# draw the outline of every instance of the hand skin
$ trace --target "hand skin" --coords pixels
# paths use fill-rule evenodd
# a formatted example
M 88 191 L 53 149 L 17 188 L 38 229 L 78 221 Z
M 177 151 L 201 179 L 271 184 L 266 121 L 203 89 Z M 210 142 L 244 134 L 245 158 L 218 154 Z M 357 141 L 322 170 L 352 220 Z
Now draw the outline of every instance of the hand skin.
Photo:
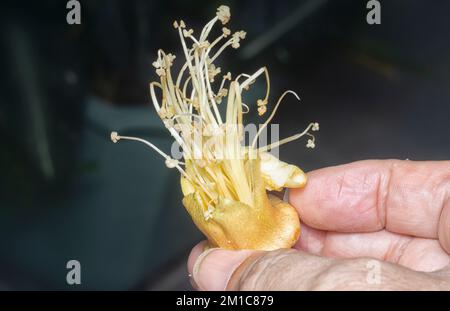
M 188 262 L 188 268 L 194 287 L 201 290 L 450 290 L 450 161 L 420 162 L 393 160 L 367 160 L 318 170 L 308 173 L 308 185 L 302 189 L 290 189 L 289 201 L 298 211 L 302 224 L 302 235 L 293 249 L 283 249 L 270 252 L 245 250 L 233 251 L 216 248 L 203 252 L 205 242 L 198 244 L 191 252 Z

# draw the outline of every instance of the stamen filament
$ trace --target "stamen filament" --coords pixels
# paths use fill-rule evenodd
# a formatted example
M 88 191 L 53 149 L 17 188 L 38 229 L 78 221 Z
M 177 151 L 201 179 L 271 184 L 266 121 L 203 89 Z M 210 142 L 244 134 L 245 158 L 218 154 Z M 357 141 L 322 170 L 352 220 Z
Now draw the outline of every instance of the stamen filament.
M 288 94 L 293 94 L 300 102 L 300 99 L 298 95 L 294 92 L 290 90 L 288 90 L 283 93 L 278 100 L 276 105 L 271 114 L 269 117 L 260 128 L 255 136 L 251 145 L 251 149 L 254 149 L 258 138 L 262 131 L 266 128 L 268 124 L 273 118 L 278 108 L 284 97 Z

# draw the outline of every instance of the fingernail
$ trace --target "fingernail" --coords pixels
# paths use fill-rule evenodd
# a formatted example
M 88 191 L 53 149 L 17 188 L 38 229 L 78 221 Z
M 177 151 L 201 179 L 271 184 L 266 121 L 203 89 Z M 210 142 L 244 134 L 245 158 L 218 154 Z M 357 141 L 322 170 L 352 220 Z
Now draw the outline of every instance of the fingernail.
M 189 256 L 187 264 L 188 273 L 189 281 L 193 288 L 199 290 L 198 286 L 192 276 L 193 272 L 193 268 L 195 263 L 197 259 L 205 250 L 206 245 L 207 245 L 206 241 L 203 241 L 196 245 L 192 250 Z
M 206 241 L 203 241 L 196 245 L 191 251 L 188 258 L 187 266 L 189 275 L 192 275 L 194 265 L 198 258 L 205 250 L 206 245 L 207 245 Z
M 218 291 L 225 290 L 232 275 L 236 268 L 247 258 L 252 254 L 252 251 L 248 250 L 235 251 L 225 250 L 217 248 L 213 248 L 202 253 L 197 259 L 194 265 L 192 275 L 194 281 L 200 290 L 207 290 Z

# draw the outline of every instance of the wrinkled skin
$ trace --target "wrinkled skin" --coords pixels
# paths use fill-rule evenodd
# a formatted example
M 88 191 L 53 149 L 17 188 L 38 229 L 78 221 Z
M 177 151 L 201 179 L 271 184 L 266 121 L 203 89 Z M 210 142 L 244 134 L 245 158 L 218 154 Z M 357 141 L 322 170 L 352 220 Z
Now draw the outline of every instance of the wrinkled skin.
M 230 251 L 217 248 L 204 252 L 204 243 L 197 245 L 191 253 L 187 266 L 195 288 L 205 290 L 221 290 L 225 289 L 242 290 L 450 290 L 450 161 L 419 162 L 394 160 L 370 160 L 322 169 L 308 173 L 308 183 L 304 189 L 296 189 L 289 192 L 289 201 L 297 210 L 302 220 L 302 237 L 291 250 L 284 249 L 270 252 L 249 250 Z

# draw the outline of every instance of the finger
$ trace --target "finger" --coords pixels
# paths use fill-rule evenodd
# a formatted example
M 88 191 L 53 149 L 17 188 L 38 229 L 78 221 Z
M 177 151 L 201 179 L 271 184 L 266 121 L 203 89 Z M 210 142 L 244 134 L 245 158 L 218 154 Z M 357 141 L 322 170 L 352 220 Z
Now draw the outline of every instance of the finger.
M 193 266 L 194 268 L 195 261 L 204 251 L 207 244 L 206 240 L 199 243 L 191 250 L 187 263 L 187 267 L 189 275 L 189 279 L 192 286 L 196 289 L 198 289 L 198 285 L 195 282 L 192 276 Z
M 439 273 L 435 274 L 418 272 L 395 265 L 367 258 L 348 260 L 338 260 L 310 255 L 304 252 L 293 250 L 281 250 L 269 252 L 247 251 L 234 251 L 219 249 L 211 249 L 199 256 L 196 261 L 193 271 L 193 277 L 201 289 L 208 290 L 313 290 L 417 290 L 422 289 L 433 290 L 448 289 L 450 283 Z
M 441 215 L 439 223 L 439 240 L 441 244 L 442 247 L 446 250 L 449 255 L 450 253 L 450 194 L 449 194 L 444 208 Z M 449 188 L 449 193 L 450 193 L 450 189 Z
M 233 251 L 216 248 L 208 250 L 195 259 L 195 264 L 192 271 L 192 275 L 199 289 L 204 290 L 249 290 L 306 289 L 307 280 L 312 280 L 314 271 L 318 271 L 319 267 L 332 260 L 324 258 L 308 255 L 299 251 L 285 249 L 271 252 L 255 251 L 249 250 Z M 274 275 L 278 273 L 282 273 L 279 275 Z
M 296 248 L 313 254 L 330 257 L 343 258 L 371 257 L 401 265 L 417 271 L 434 271 L 442 269 L 450 263 L 450 257 L 442 248 L 437 240 L 431 239 L 418 238 L 396 234 L 383 230 L 371 233 L 343 233 L 324 231 L 315 229 L 303 224 L 301 236 L 295 247 Z
M 200 254 L 204 252 L 207 242 L 205 241 L 201 241 L 203 242 L 198 243 L 191 251 L 187 262 L 188 268 L 189 273 L 191 273 L 193 269 L 194 263 L 195 265 L 195 260 Z
M 215 291 L 220 290 L 225 290 L 233 272 L 242 262 L 250 256 L 259 252 L 257 251 L 246 250 L 234 251 L 230 251 L 217 248 L 211 248 L 199 254 L 198 252 L 191 252 L 188 262 L 195 263 L 192 265 L 188 265 L 189 273 L 191 275 L 195 285 L 194 287 L 199 290 L 211 290 Z
M 313 171 L 308 174 L 309 180 L 305 188 L 301 189 L 292 189 L 289 193 L 291 204 L 296 207 L 303 221 L 314 228 L 331 231 L 348 232 L 373 232 L 385 228 L 389 231 L 407 235 L 429 238 L 438 238 L 438 223 L 443 223 L 442 235 L 448 234 L 448 220 L 439 220 L 445 203 L 449 196 L 450 190 L 450 161 L 420 162 L 393 160 L 367 160 Z

